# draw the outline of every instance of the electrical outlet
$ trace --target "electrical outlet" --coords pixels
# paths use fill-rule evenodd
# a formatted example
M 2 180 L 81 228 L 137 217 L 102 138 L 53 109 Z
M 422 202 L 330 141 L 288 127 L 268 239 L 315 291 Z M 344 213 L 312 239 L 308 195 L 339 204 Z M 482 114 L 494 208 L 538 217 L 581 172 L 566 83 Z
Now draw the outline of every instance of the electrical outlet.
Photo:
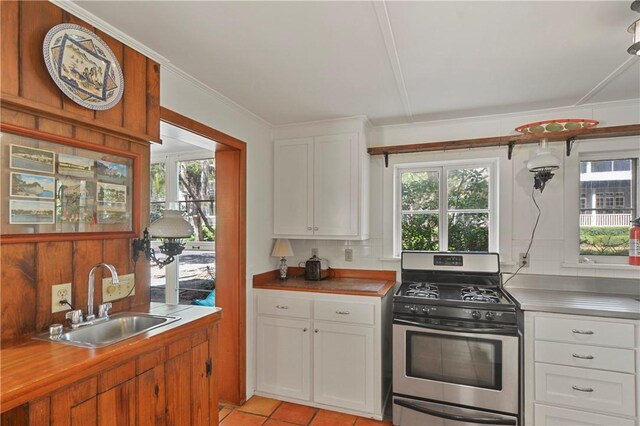
M 346 249 L 345 250 L 345 261 L 350 262 L 354 261 L 353 260 L 353 249 L 348 248 Z
M 530 264 L 529 259 L 529 254 L 525 253 L 520 253 L 519 258 L 519 267 L 523 267 L 528 268 Z
M 72 302 L 72 283 L 63 283 L 65 284 L 52 285 L 52 299 L 51 312 L 53 313 L 66 311 L 71 309 L 68 304 L 60 303 L 61 300 L 66 300 L 70 305 Z
M 313 248 L 312 247 L 311 252 L 312 257 L 315 256 L 319 256 L 319 249 L 317 248 Z
M 135 295 L 135 274 L 129 274 L 125 275 L 119 275 L 120 285 L 113 285 L 111 277 L 102 279 L 102 303 L 115 300 L 121 299 L 130 295 Z M 129 294 L 130 290 L 132 294 Z

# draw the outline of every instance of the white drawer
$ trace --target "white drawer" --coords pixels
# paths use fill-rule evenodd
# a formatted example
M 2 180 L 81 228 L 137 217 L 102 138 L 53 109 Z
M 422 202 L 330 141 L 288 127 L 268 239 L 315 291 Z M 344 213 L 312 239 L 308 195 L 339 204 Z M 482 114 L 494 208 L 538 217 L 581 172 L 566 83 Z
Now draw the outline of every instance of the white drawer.
M 314 304 L 314 318 L 320 320 L 334 321 L 350 323 L 367 324 L 374 324 L 374 304 L 318 300 Z
M 560 404 L 576 408 L 581 408 L 615 414 L 631 416 L 636 416 L 635 399 L 635 375 L 629 374 L 610 372 L 581 368 L 553 365 L 541 363 L 535 363 L 535 397 L 536 401 L 549 403 Z
M 558 426 L 577 425 L 610 426 L 614 425 L 623 426 L 634 426 L 635 422 L 633 420 L 591 413 L 590 412 L 580 411 L 556 407 L 548 406 L 540 404 L 535 404 L 534 415 L 535 416 L 534 423 L 537 426 Z
M 576 343 L 618 347 L 628 348 L 632 349 L 635 347 L 634 328 L 634 324 L 617 323 L 593 320 L 588 320 L 569 318 L 547 317 L 535 317 L 535 339 L 542 340 L 551 340 L 569 343 Z
M 259 295 L 257 305 L 258 314 L 302 318 L 311 319 L 311 301 L 309 300 L 277 296 Z
M 630 349 L 610 348 L 597 346 L 593 346 L 545 341 L 535 341 L 535 361 L 556 364 L 629 373 L 635 373 L 635 355 L 634 350 Z

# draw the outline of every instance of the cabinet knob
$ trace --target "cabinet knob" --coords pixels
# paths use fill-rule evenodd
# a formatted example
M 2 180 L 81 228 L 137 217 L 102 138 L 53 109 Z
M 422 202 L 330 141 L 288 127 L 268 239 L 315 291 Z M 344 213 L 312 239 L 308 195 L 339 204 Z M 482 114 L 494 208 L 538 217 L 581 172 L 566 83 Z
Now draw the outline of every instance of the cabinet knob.
M 319 329 L 315 329 L 314 332 L 317 333 L 319 332 Z
M 312 228 L 316 231 L 320 229 L 317 227 Z
M 303 328 L 303 332 L 307 332 L 308 329 L 307 328 Z
M 312 227 L 307 227 L 307 230 L 311 231 L 312 229 Z

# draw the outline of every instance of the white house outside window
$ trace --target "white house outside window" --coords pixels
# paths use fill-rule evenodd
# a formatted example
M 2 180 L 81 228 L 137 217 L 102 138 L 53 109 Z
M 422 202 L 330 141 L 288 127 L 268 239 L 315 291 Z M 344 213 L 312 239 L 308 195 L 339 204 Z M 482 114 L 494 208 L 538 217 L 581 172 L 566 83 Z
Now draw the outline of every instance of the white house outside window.
M 630 220 L 638 216 L 638 159 L 637 154 L 625 153 L 605 153 L 580 155 L 580 202 L 579 223 L 580 231 L 579 254 L 589 256 L 592 260 L 594 256 L 607 256 L 611 262 L 611 256 L 627 257 L 629 247 L 629 226 Z
M 497 251 L 497 226 L 495 226 L 495 186 L 495 163 L 447 163 L 435 166 L 431 165 L 396 166 L 396 209 L 395 250 L 396 254 L 403 250 L 458 251 Z

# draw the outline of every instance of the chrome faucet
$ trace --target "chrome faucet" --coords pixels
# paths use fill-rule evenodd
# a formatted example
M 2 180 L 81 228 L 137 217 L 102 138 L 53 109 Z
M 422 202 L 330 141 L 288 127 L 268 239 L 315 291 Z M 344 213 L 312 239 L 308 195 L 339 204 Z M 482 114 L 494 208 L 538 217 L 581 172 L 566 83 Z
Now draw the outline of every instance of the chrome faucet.
M 84 321 L 92 321 L 95 317 L 93 310 L 94 288 L 94 278 L 95 272 L 99 267 L 104 267 L 110 271 L 112 278 L 112 283 L 115 285 L 119 285 L 119 280 L 117 272 L 114 266 L 106 263 L 99 263 L 92 268 L 89 273 L 88 284 L 88 307 L 86 316 Z

